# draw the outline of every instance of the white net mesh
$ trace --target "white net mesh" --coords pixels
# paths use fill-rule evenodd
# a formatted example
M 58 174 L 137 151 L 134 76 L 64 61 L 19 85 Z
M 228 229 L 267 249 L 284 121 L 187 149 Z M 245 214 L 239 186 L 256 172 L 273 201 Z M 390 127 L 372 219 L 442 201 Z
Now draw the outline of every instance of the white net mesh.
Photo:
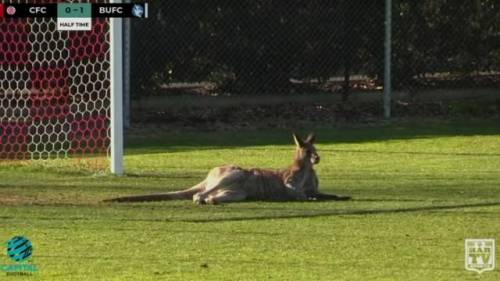
M 0 22 L 0 159 L 41 159 L 89 156 L 106 156 L 109 150 L 110 140 L 110 96 L 109 25 L 107 19 L 93 19 L 92 31 L 56 31 L 56 19 L 45 18 L 15 19 L 2 18 Z M 48 1 L 16 1 L 20 3 L 32 3 Z

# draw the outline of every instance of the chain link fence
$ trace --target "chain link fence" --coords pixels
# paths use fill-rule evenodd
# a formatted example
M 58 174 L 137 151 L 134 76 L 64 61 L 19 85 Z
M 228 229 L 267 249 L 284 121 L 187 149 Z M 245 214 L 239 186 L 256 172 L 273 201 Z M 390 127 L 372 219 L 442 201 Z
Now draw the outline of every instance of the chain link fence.
M 456 89 L 496 87 L 500 86 L 500 2 L 493 0 L 474 0 L 454 2 L 443 0 L 410 1 L 405 0 L 396 0 L 393 9 L 393 85 L 395 89 L 404 89 L 415 94 L 424 89 Z
M 263 96 L 278 95 L 330 93 L 344 101 L 348 101 L 353 93 L 368 92 L 381 97 L 383 88 L 384 58 L 384 24 L 385 0 L 311 0 L 307 1 L 273 0 L 211 1 L 187 0 L 150 2 L 150 17 L 146 22 L 132 21 L 132 97 L 139 100 L 145 97 L 191 93 L 226 96 L 253 95 Z M 500 2 L 493 0 L 470 0 L 453 3 L 446 0 L 392 0 L 392 86 L 395 91 L 408 92 L 412 98 L 422 91 L 435 89 L 496 88 L 500 85 Z

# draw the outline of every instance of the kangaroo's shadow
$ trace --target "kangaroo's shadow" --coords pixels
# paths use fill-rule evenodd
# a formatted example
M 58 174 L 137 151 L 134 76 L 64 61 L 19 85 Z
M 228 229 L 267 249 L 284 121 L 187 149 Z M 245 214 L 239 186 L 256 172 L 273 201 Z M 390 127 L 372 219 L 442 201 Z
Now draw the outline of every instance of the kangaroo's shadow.
M 468 208 L 475 208 L 496 206 L 500 206 L 500 202 L 486 202 L 482 203 L 449 205 L 425 206 L 420 207 L 402 208 L 378 209 L 352 210 L 341 210 L 318 212 L 307 214 L 276 215 L 269 215 L 246 217 L 202 219 L 198 219 L 180 220 L 186 222 L 207 223 L 216 222 L 239 221 L 251 221 L 273 219 L 309 218 L 320 217 L 338 216 L 359 215 L 373 215 L 382 214 L 405 213 L 439 210 L 448 210 Z

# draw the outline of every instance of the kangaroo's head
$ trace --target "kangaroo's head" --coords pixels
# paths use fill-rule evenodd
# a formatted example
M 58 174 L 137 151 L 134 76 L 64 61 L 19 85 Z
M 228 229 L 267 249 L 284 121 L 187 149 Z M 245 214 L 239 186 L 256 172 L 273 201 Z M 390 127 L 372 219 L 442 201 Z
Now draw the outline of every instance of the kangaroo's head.
M 301 139 L 298 135 L 294 133 L 293 136 L 296 146 L 295 161 L 298 161 L 302 163 L 306 163 L 308 162 L 314 165 L 319 163 L 320 158 L 314 146 L 315 136 L 312 132 L 305 140 Z

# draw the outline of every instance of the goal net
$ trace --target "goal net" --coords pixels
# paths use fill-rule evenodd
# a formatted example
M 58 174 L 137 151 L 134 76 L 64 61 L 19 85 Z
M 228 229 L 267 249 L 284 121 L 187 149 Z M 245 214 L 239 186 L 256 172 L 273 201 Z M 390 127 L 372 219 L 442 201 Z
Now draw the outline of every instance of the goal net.
M 56 18 L 0 18 L 0 161 L 11 160 L 34 160 L 59 158 L 68 159 L 94 169 L 105 169 L 110 166 L 112 96 L 111 25 L 109 19 L 92 19 L 92 31 L 57 31 Z M 10 3 L 36 3 L 40 1 L 10 1 Z

